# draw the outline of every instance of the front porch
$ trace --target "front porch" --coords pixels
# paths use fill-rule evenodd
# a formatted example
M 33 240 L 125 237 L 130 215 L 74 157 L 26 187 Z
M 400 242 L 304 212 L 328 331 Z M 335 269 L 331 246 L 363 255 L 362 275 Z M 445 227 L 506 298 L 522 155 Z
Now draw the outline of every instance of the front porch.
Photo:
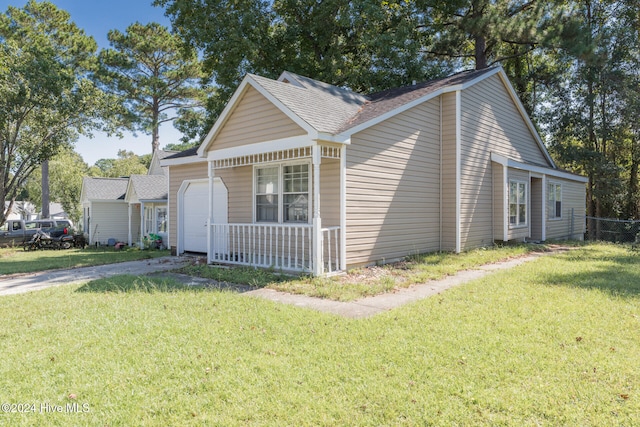
M 211 230 L 212 242 L 209 262 L 256 267 L 270 268 L 278 270 L 310 273 L 314 273 L 316 264 L 320 266 L 319 271 L 321 275 L 328 275 L 337 273 L 344 269 L 340 256 L 340 226 L 321 228 L 319 254 L 315 257 L 313 225 L 257 224 L 211 224 Z
M 345 203 L 344 149 L 336 144 L 325 145 L 314 142 L 273 151 L 262 149 L 276 147 L 273 143 L 209 154 L 209 215 L 207 231 L 207 244 L 208 262 L 276 269 L 286 271 L 307 273 L 317 276 L 334 274 L 346 270 L 344 241 Z M 212 184 L 219 179 L 226 185 L 216 186 Z

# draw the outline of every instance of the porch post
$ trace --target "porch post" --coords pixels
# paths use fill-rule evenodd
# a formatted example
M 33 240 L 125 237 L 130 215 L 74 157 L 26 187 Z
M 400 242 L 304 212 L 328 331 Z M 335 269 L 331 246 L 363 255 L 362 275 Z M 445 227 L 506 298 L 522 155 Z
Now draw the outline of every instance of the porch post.
M 132 206 L 130 202 L 128 205 L 128 246 L 132 246 Z
M 140 207 L 140 235 L 139 246 L 142 250 L 144 247 L 143 240 L 144 236 L 145 218 L 144 216 L 145 212 L 145 206 L 144 202 L 141 202 Z
M 214 223 L 213 214 L 213 205 L 214 197 L 213 193 L 214 189 L 214 184 L 215 172 L 212 161 L 208 161 L 208 176 L 209 180 L 208 185 L 208 210 L 207 233 L 207 259 L 209 263 L 213 262 L 213 252 L 214 246 L 212 240 L 214 238 L 213 234 L 212 225 Z
M 321 276 L 324 270 L 323 257 L 322 226 L 320 214 L 320 176 L 321 150 L 319 145 L 315 144 L 312 148 L 313 180 L 313 259 L 313 265 L 312 270 L 314 276 Z
M 347 245 L 346 238 L 346 173 L 346 145 L 342 145 L 340 155 L 340 256 L 340 266 L 339 270 L 346 271 L 346 249 Z

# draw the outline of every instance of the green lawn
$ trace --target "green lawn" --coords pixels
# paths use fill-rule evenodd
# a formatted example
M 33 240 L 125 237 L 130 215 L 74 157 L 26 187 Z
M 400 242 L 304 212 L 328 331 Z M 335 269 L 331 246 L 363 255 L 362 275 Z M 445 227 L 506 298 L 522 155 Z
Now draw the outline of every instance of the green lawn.
M 110 247 L 60 250 L 43 250 L 26 252 L 20 247 L 0 248 L 0 275 L 7 274 L 35 272 L 53 269 L 81 267 L 152 258 L 169 255 L 169 251 L 147 250 L 140 250 L 133 248 L 117 251 Z
M 351 320 L 227 292 L 179 288 L 173 283 L 134 279 L 132 285 L 111 292 L 106 281 L 101 286 L 73 285 L 0 298 L 0 403 L 33 404 L 35 413 L 0 413 L 0 425 L 221 426 L 384 425 L 631 426 L 640 425 L 640 255 L 628 248 L 609 245 L 590 245 L 562 254 L 543 258 L 369 319 Z M 81 413 L 54 413 L 46 408 L 76 404 Z

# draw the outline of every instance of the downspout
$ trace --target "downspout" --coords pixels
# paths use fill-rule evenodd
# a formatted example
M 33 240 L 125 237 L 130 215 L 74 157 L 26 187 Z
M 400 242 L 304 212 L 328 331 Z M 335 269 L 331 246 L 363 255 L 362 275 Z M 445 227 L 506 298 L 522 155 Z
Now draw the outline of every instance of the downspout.
M 143 243 L 145 223 L 144 218 L 145 205 L 143 201 L 140 204 L 140 237 L 139 246 L 142 250 L 144 247 Z
M 128 205 L 128 246 L 132 246 L 132 206 L 130 202 Z
M 439 176 L 440 174 L 439 183 L 439 246 L 439 250 L 442 250 L 443 232 L 443 164 L 443 116 L 442 118 L 443 110 L 443 95 L 439 95 L 439 143 L 440 147 L 439 158 Z
M 456 94 L 456 155 L 455 159 L 456 177 L 456 186 L 455 190 L 456 194 L 455 206 L 456 214 L 456 221 L 455 253 L 461 253 L 461 91 L 457 89 Z
M 541 239 L 543 242 L 546 241 L 546 228 L 547 206 L 547 197 L 546 193 L 547 187 L 547 175 L 545 174 L 542 178 L 542 204 L 541 208 L 542 212 L 542 228 Z
M 343 144 L 340 150 L 340 243 L 340 266 L 339 271 L 346 271 L 347 267 L 347 252 L 346 227 L 347 223 L 346 218 L 347 218 L 346 211 L 346 172 L 347 174 L 346 165 L 346 144 Z

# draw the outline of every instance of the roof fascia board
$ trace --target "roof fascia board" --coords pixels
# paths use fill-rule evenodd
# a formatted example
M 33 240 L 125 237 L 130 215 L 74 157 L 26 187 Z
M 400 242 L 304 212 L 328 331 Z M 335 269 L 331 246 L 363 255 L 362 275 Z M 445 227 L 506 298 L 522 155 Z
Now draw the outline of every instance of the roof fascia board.
M 588 182 L 588 178 L 560 170 L 527 164 L 513 160 L 501 155 L 491 152 L 491 160 L 494 162 L 510 168 L 518 169 L 534 173 L 538 173 L 543 175 L 570 180 L 578 182 L 586 183 Z
M 500 72 L 502 68 L 497 66 L 496 68 L 466 83 L 447 86 L 425 95 L 386 113 L 372 119 L 353 128 L 351 128 L 341 134 L 336 136 L 336 138 L 341 137 L 342 140 L 350 138 L 354 134 L 375 125 L 396 115 L 406 111 L 432 99 L 440 96 L 446 93 L 461 91 L 483 80 Z
M 167 203 L 167 199 L 139 199 L 139 202 L 146 203 Z
M 170 166 L 190 164 L 194 164 L 199 163 L 206 162 L 206 159 L 195 156 L 188 156 L 186 157 L 181 157 L 173 159 L 164 159 L 160 161 L 162 166 Z
M 242 156 L 259 154 L 283 150 L 306 147 L 315 144 L 314 140 L 307 135 L 299 136 L 244 145 L 236 147 L 231 147 L 223 149 L 210 151 L 206 159 L 210 161 Z
M 305 88 L 305 86 L 301 83 L 298 80 L 294 75 L 287 71 L 283 71 L 277 80 L 277 81 L 282 82 L 286 79 L 289 83 L 301 88 Z

